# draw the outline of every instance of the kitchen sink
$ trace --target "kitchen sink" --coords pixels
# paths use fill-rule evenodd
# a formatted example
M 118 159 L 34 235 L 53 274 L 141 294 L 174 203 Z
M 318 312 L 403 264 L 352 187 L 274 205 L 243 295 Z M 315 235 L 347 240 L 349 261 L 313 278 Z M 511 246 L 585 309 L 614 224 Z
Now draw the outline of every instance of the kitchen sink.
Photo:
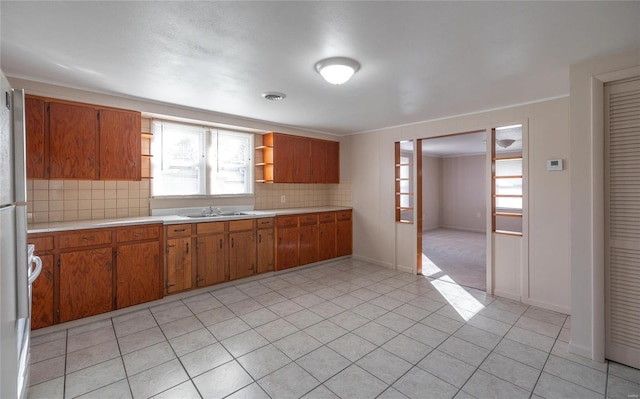
M 186 214 L 181 216 L 183 216 L 191 218 L 202 218 L 221 217 L 238 216 L 249 215 L 249 213 L 241 212 L 230 212 L 232 213 L 212 214 L 205 213 L 191 214 Z

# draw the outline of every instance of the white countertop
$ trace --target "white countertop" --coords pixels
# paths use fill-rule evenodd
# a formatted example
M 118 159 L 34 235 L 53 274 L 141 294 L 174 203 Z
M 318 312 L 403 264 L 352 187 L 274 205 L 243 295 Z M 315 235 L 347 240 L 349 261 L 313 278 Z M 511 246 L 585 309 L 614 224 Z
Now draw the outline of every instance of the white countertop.
M 210 217 L 200 217 L 194 218 L 186 216 L 176 215 L 165 215 L 121 218 L 111 219 L 87 220 L 40 223 L 28 224 L 28 233 L 40 233 L 86 229 L 126 226 L 131 225 L 161 223 L 167 225 L 171 224 L 192 223 L 246 219 L 268 217 L 273 217 L 279 215 L 336 211 L 353 209 L 350 207 L 324 206 L 320 207 L 292 208 L 254 211 L 243 211 L 243 215 L 214 216 Z

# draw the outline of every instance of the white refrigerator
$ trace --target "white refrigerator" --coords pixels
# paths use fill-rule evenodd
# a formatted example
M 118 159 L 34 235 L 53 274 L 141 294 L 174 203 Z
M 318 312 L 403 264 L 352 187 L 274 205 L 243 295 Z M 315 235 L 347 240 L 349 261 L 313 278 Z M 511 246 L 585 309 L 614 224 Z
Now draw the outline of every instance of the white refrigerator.
M 41 262 L 35 257 L 30 257 L 34 247 L 28 249 L 27 240 L 25 141 L 24 90 L 13 90 L 4 74 L 0 71 L 1 84 L 0 99 L 0 277 L 0 398 L 26 398 L 27 393 L 29 370 L 30 321 L 31 303 L 31 283 L 40 274 Z

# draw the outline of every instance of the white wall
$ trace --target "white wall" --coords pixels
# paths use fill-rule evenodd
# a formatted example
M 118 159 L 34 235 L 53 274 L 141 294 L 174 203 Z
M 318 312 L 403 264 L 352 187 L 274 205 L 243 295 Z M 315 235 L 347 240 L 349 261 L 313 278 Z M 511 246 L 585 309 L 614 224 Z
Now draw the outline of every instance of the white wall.
M 354 222 L 354 256 L 371 260 L 383 265 L 394 266 L 396 234 L 394 215 L 394 142 L 403 139 L 413 139 L 434 137 L 448 134 L 479 130 L 516 123 L 528 123 L 529 133 L 528 146 L 534 150 L 530 155 L 529 192 L 537 194 L 530 198 L 529 206 L 530 240 L 535 244 L 538 252 L 547 251 L 555 257 L 549 266 L 549 256 L 537 254 L 528 258 L 528 269 L 520 275 L 528 277 L 528 281 L 514 282 L 516 293 L 527 303 L 534 301 L 543 307 L 568 313 L 571 309 L 570 297 L 571 287 L 570 282 L 568 214 L 558 217 L 563 212 L 567 213 L 570 198 L 566 186 L 570 183 L 568 170 L 551 175 L 539 166 L 549 158 L 569 159 L 568 146 L 554 144 L 568 141 L 569 136 L 568 115 L 568 96 L 557 99 L 447 119 L 422 123 L 349 136 L 344 140 L 352 148 L 351 179 L 353 186 L 353 203 L 356 215 Z M 551 286 L 557 288 L 552 292 L 537 288 L 532 290 L 528 287 L 540 287 Z M 553 208 L 546 207 L 548 198 L 553 198 Z M 410 237 L 402 237 L 403 240 L 414 240 Z M 549 237 L 548 231 L 553 231 L 553 237 Z M 567 170 L 571 167 L 567 161 Z M 536 201 L 542 201 L 540 206 Z
M 481 232 L 486 232 L 486 196 L 487 192 L 485 170 L 486 155 L 476 155 L 472 156 L 448 157 L 442 159 L 442 184 L 441 227 Z
M 604 184 L 603 173 L 604 169 L 603 150 L 604 135 L 603 130 L 603 83 L 628 78 L 640 75 L 640 48 L 625 53 L 589 60 L 572 66 L 570 70 L 571 97 L 570 108 L 570 122 L 571 126 L 570 141 L 572 174 L 570 188 L 571 196 L 570 211 L 572 297 L 573 308 L 570 349 L 574 352 L 600 361 L 604 360 L 605 335 L 604 330 Z
M 423 182 L 423 231 L 438 229 L 441 225 L 441 191 L 442 186 L 441 171 L 441 161 L 440 157 L 423 156 L 422 164 L 423 174 L 422 172 Z

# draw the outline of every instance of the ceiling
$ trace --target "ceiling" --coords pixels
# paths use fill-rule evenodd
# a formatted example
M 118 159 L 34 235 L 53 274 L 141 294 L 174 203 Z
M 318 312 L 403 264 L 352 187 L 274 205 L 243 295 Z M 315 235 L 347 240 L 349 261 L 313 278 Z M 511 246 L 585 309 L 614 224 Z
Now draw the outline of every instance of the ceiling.
M 586 59 L 640 47 L 640 2 L 397 2 L 393 1 L 369 2 L 160 2 L 142 1 L 34 2 L 0 1 L 1 67 L 7 76 L 131 98 L 177 105 L 338 135 L 343 135 L 508 106 L 567 95 L 569 91 L 569 65 Z M 361 62 L 361 69 L 344 85 L 334 86 L 324 82 L 314 69 L 315 62 L 330 56 L 347 56 Z M 269 102 L 260 96 L 264 91 L 280 91 L 288 96 L 283 101 Z

